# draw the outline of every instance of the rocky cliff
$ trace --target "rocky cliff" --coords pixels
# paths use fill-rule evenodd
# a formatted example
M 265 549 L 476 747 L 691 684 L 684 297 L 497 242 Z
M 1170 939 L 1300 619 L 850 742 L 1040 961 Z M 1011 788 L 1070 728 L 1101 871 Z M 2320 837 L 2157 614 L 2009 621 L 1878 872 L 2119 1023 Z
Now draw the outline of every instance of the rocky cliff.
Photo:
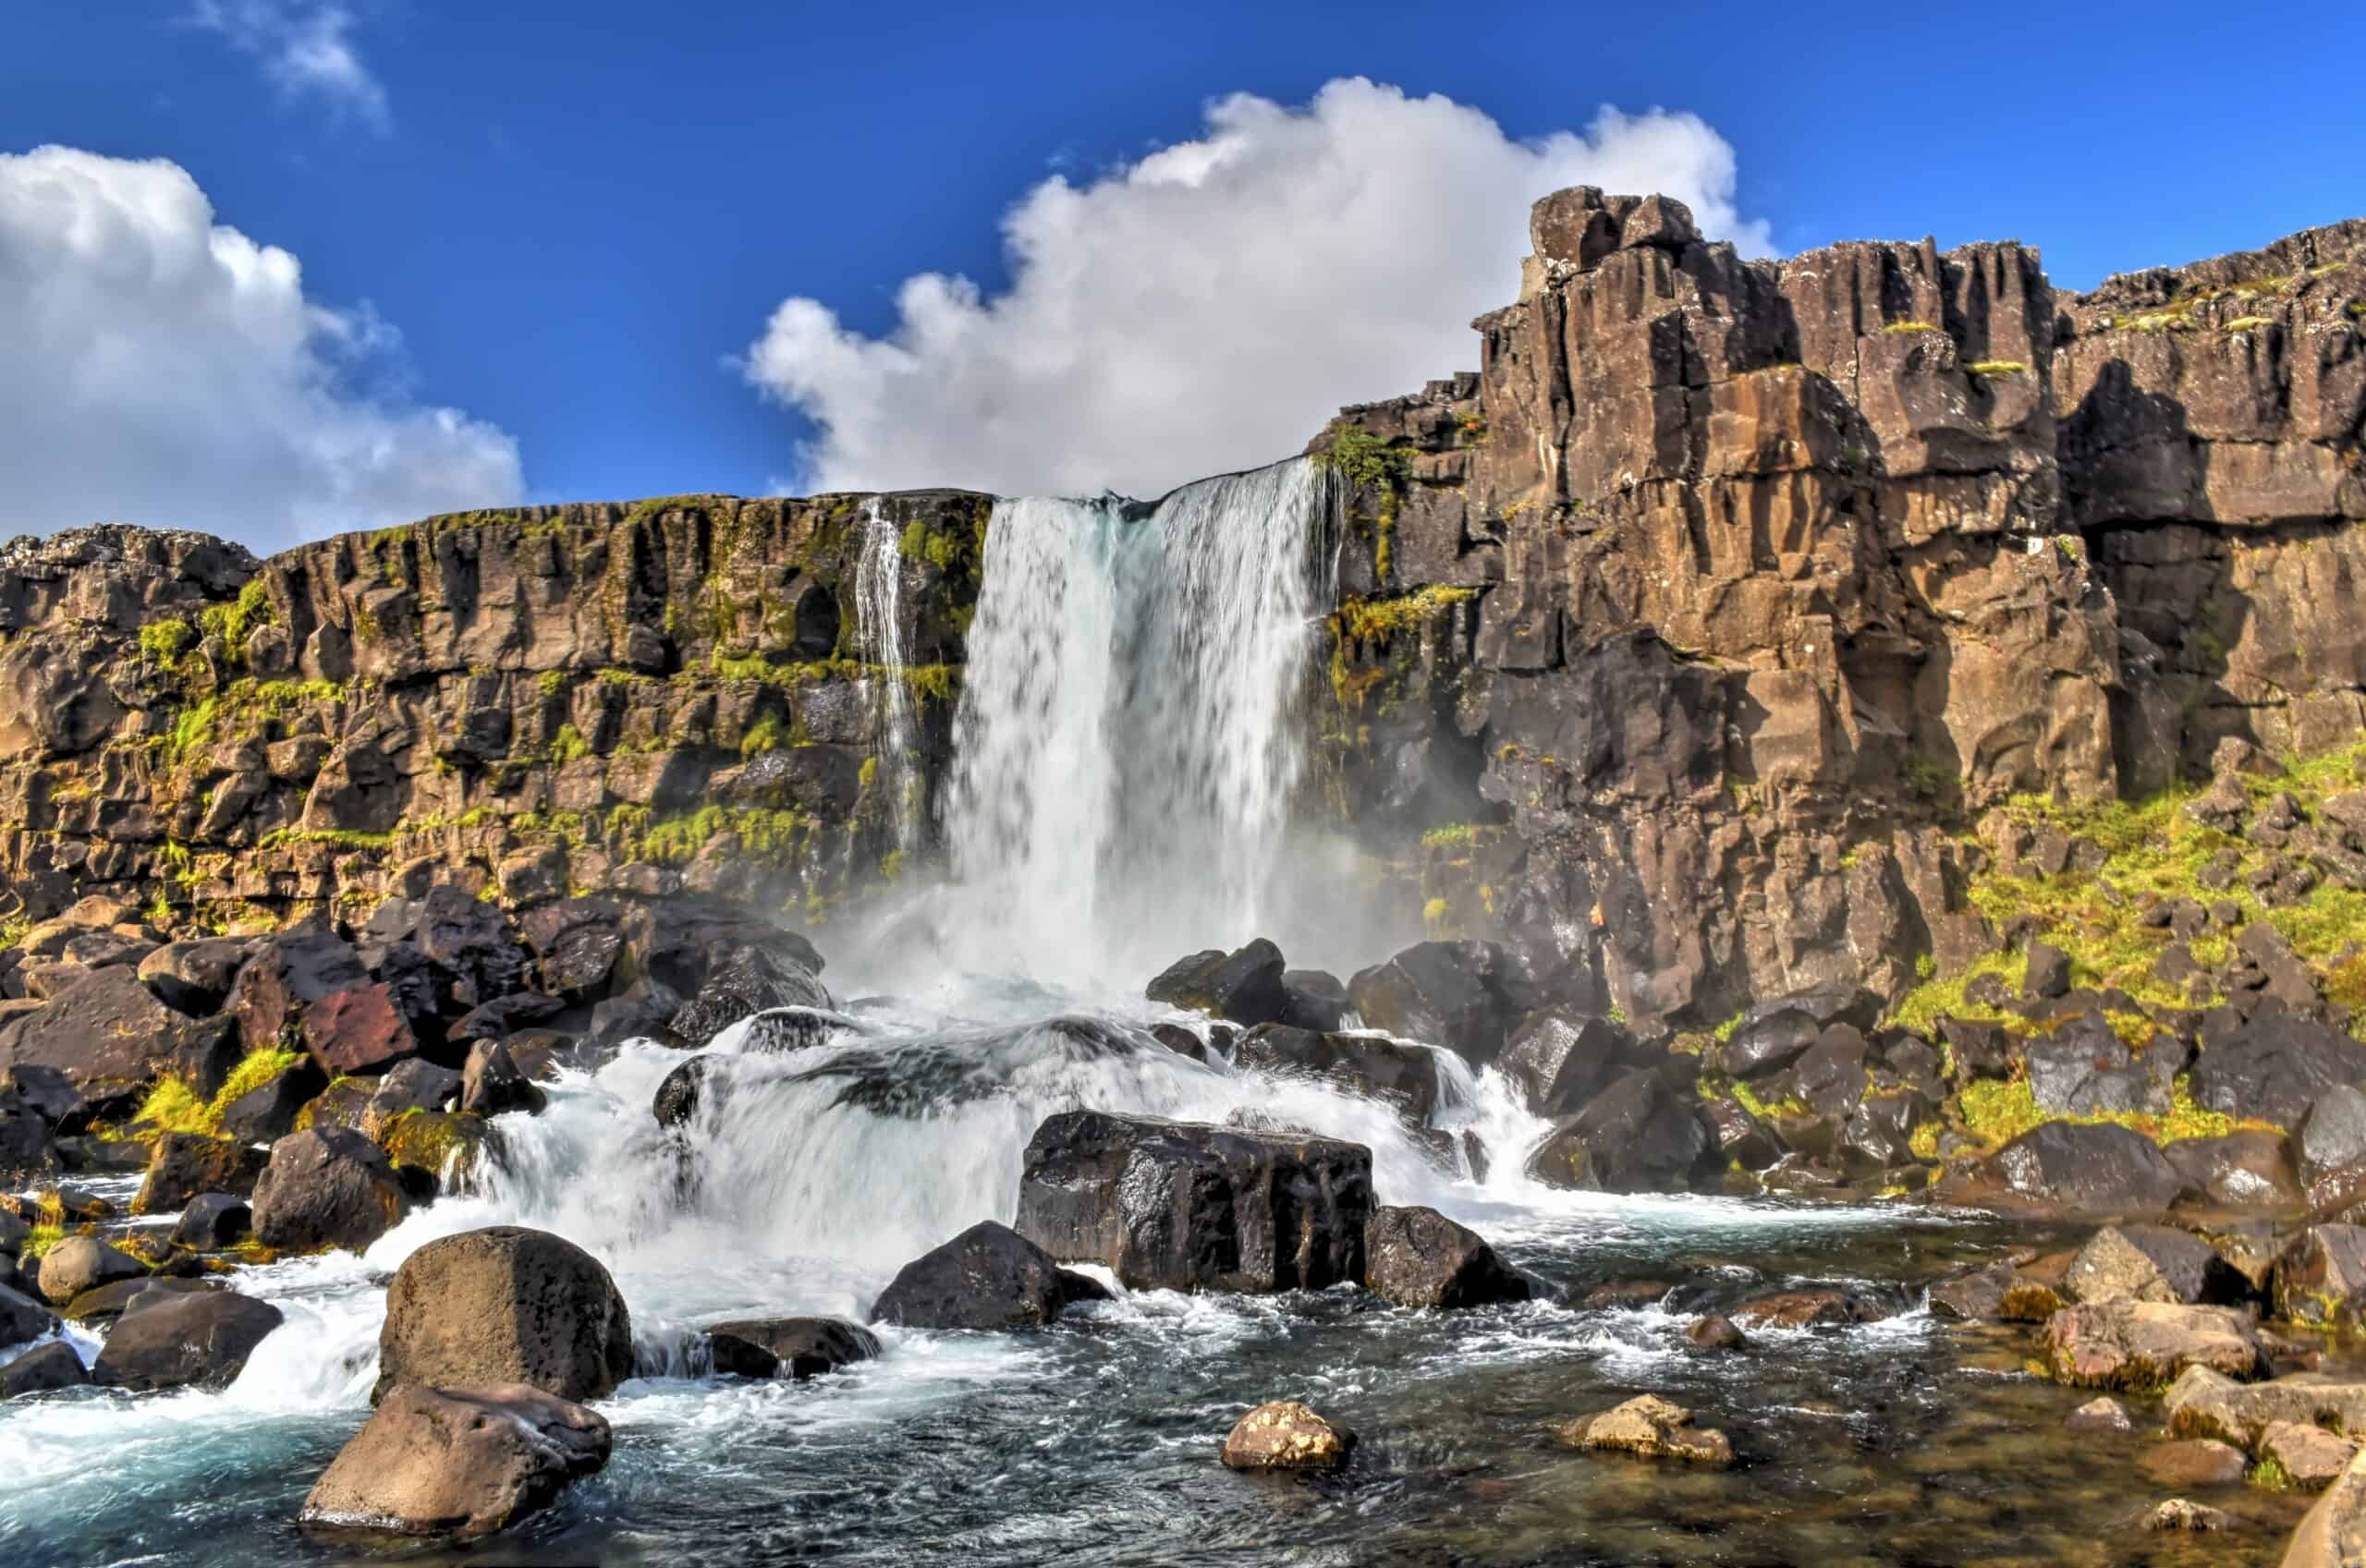
M 1860 982 L 1890 997 L 1972 962 L 2002 934 L 1966 895 L 1968 882 L 2028 847 L 2008 802 L 2139 798 L 2201 775 L 2229 736 L 2288 757 L 2353 745 L 2361 731 L 2366 494 L 2366 220 L 2306 231 L 2256 252 L 2116 277 L 2087 296 L 2056 295 L 2027 246 L 1854 243 L 1756 262 L 1699 237 L 1680 204 L 1578 188 L 1538 203 L 1521 298 L 1479 321 L 1481 368 L 1408 398 L 1349 409 L 1311 446 L 1352 484 L 1327 732 L 1333 797 L 1426 843 L 1433 925 L 1515 940 L 1569 992 L 1680 1028 L 1716 1025 L 1752 997 Z

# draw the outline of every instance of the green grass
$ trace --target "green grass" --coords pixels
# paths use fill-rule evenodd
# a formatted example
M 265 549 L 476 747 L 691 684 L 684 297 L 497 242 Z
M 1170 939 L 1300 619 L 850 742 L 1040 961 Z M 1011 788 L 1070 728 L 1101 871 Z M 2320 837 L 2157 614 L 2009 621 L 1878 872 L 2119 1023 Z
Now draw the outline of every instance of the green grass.
M 169 1076 L 158 1079 L 133 1116 L 134 1125 L 159 1134 L 174 1132 L 214 1136 L 221 1133 L 223 1112 L 236 1100 L 301 1062 L 303 1053 L 287 1050 L 267 1050 L 249 1054 L 238 1064 L 219 1091 L 210 1100 L 201 1099 L 187 1082 Z
M 1318 465 L 1353 485 L 1394 487 L 1402 483 L 1409 471 L 1409 453 L 1379 438 L 1358 424 L 1339 423 L 1329 444 L 1314 457 Z
M 1343 602 L 1334 619 L 1338 630 L 1348 638 L 1360 641 L 1383 639 L 1427 626 L 1442 610 L 1477 598 L 1478 589 L 1432 585 L 1409 594 L 1384 598 L 1352 597 Z
M 196 630 L 188 620 L 176 617 L 150 623 L 140 628 L 139 645 L 144 657 L 153 663 L 170 666 L 199 638 Z
M 2067 1115 L 2051 1115 L 2037 1105 L 2027 1079 L 1978 1079 L 1962 1087 L 1957 1099 L 1963 1129 L 1992 1150 L 2049 1122 L 2061 1121 L 2079 1124 L 2116 1124 L 2132 1129 L 2161 1144 L 2224 1136 L 2241 1130 L 2284 1131 L 2262 1121 L 2239 1119 L 2198 1106 L 2191 1099 L 2189 1080 L 2182 1074 L 2172 1082 L 2172 1109 L 2165 1115 L 2121 1112 Z
M 42 1222 L 33 1224 L 20 1250 L 19 1261 L 25 1263 L 34 1262 L 65 1238 L 63 1223 Z

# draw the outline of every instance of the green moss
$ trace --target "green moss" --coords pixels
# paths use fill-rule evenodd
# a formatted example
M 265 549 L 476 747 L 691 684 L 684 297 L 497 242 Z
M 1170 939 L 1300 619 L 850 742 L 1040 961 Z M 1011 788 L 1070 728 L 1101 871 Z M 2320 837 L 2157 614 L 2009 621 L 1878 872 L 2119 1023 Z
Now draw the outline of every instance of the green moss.
M 2245 1471 L 2245 1479 L 2249 1484 L 2267 1489 L 2281 1491 L 2295 1489 L 2295 1484 L 2288 1473 L 2279 1461 L 2271 1455 L 2261 1459 Z
M 144 657 L 153 663 L 170 666 L 198 640 L 198 633 L 189 621 L 175 617 L 150 623 L 141 627 L 139 634 L 139 645 Z
M 1958 1096 L 1959 1114 L 1965 1130 L 1992 1150 L 2050 1121 L 2081 1124 L 2116 1124 L 2132 1129 L 2161 1144 L 2224 1136 L 2241 1130 L 2284 1131 L 2265 1122 L 2237 1118 L 2198 1106 L 2191 1098 L 2189 1078 L 2180 1074 L 2172 1083 L 2172 1109 L 2165 1115 L 2122 1112 L 2068 1115 L 2051 1115 L 2036 1104 L 2031 1088 L 2025 1078 L 1975 1080 L 1963 1086 Z
M 32 1225 L 19 1253 L 19 1261 L 28 1263 L 37 1260 L 64 1239 L 66 1234 L 62 1223 L 44 1221 Z
M 546 697 L 555 697 L 565 691 L 571 682 L 567 671 L 554 669 L 543 672 L 538 675 L 536 683 L 540 693 Z
M 1433 897 L 1424 905 L 1423 917 L 1425 926 L 1434 929 L 1445 924 L 1450 914 L 1448 901 L 1443 897 Z
M 1335 474 L 1352 485 L 1395 487 L 1402 484 L 1409 471 L 1410 454 L 1352 422 L 1335 424 L 1331 440 L 1313 458 L 1323 469 Z
M 2027 373 L 2030 368 L 2028 364 L 2019 361 L 2003 360 L 1982 360 L 1971 362 L 1964 367 L 1970 373 L 1987 377 L 1998 377 Z
M 267 1049 L 243 1057 L 211 1100 L 201 1099 L 189 1085 L 177 1077 L 162 1077 L 151 1089 L 132 1118 L 134 1124 L 152 1133 L 173 1132 L 213 1136 L 221 1134 L 223 1114 L 233 1102 L 298 1064 L 304 1054 L 298 1051 Z
M 792 738 L 788 727 L 783 724 L 778 715 L 768 712 L 744 733 L 739 745 L 740 755 L 744 758 L 780 749 L 791 743 Z M 875 760 L 867 760 L 863 768 L 870 769 Z M 867 772 L 861 781 L 866 785 L 869 781 Z
M 555 735 L 549 750 L 549 757 L 552 761 L 562 764 L 573 762 L 590 755 L 592 748 L 571 723 L 562 724 Z
M 220 698 L 209 696 L 199 702 L 178 711 L 164 744 L 164 756 L 168 767 L 177 767 L 196 748 L 210 744 L 222 703 Z
M 1884 333 L 1892 334 L 1914 333 L 1934 334 L 1940 332 L 1940 328 L 1929 322 L 1913 320 L 1907 320 L 1885 323 L 1882 329 Z
M 350 830 L 311 830 L 296 828 L 278 828 L 262 834 L 257 841 L 256 849 L 265 851 L 289 845 L 305 844 L 321 844 L 345 850 L 384 850 L 391 846 L 395 834 Z
M 1335 629 L 1341 637 L 1360 641 L 1379 640 L 1428 626 L 1444 609 L 1476 599 L 1478 589 L 1432 585 L 1409 594 L 1382 598 L 1348 598 L 1333 616 Z
M 2223 323 L 2223 330 L 2231 333 L 2253 330 L 2273 324 L 2273 318 L 2258 315 L 2246 315 Z

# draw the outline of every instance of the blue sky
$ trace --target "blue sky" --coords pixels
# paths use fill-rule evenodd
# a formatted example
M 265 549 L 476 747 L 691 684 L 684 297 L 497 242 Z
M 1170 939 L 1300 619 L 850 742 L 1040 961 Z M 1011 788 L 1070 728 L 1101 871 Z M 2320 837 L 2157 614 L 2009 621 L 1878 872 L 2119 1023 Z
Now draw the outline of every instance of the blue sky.
M 2019 237 L 2041 246 L 2056 286 L 2087 286 L 2112 270 L 2198 258 L 2366 209 L 2366 117 L 2325 62 L 2355 20 L 2289 16 L 2281 46 L 2221 56 L 2224 6 L 2026 13 L 1802 6 L 960 6 L 412 0 L 19 0 L 0 64 L 0 156 L 56 143 L 114 160 L 169 159 L 210 201 L 213 221 L 300 261 L 302 300 L 332 310 L 364 350 L 329 355 L 337 385 L 299 370 L 301 397 L 393 419 L 448 408 L 514 447 L 513 468 L 477 437 L 418 433 L 417 462 L 547 500 L 765 487 L 849 475 L 918 483 L 930 448 L 853 432 L 862 396 L 963 398 L 996 416 L 992 451 L 959 452 L 959 403 L 934 410 L 950 478 L 1164 482 L 1155 399 L 1121 410 L 1128 431 L 1087 429 L 1108 387 L 1075 398 L 977 361 L 1040 340 L 1053 300 L 941 375 L 932 359 L 882 371 L 876 348 L 816 392 L 803 366 L 777 367 L 771 399 L 725 360 L 757 345 L 784 299 L 810 298 L 835 319 L 775 340 L 776 355 L 804 355 L 832 331 L 875 340 L 906 325 L 896 290 L 917 273 L 966 275 L 990 301 L 1010 284 L 1004 215 L 1055 172 L 1081 186 L 1157 149 L 1209 135 L 1209 103 L 1244 92 L 1299 110 L 1334 79 L 1360 76 L 1483 114 L 1514 143 L 1589 128 L 1602 105 L 1690 113 L 1730 151 L 1734 218 L 1781 253 L 1847 237 Z M 174 466 L 248 438 L 225 425 L 189 434 L 162 406 L 30 500 L 0 471 L 0 525 L 50 527 L 107 514 L 165 524 Z M 297 500 L 263 456 L 239 465 L 255 484 L 253 539 L 340 526 L 436 491 L 418 479 L 352 480 L 315 450 Z M 1277 297 L 1260 341 L 1306 334 L 1298 357 L 1366 380 L 1467 344 L 1422 374 L 1471 365 L 1461 293 L 1439 286 L 1445 336 L 1350 364 L 1352 288 L 1335 311 Z M 1156 316 L 1165 290 L 1221 271 L 1177 261 L 1205 220 L 1178 213 L 1182 251 L 1148 226 L 1133 241 L 1151 286 L 1125 314 Z M 282 423 L 299 417 L 212 364 L 237 338 L 192 348 L 181 373 L 217 386 L 204 421 L 243 397 Z M 1122 363 L 1176 389 L 1173 408 L 1233 395 L 1147 348 Z M 828 452 L 781 391 L 791 380 L 853 432 Z M 1172 460 L 1235 452 L 1238 428 L 1178 436 Z M 1367 254 L 1425 225 L 1403 211 L 1371 213 Z M 1471 220 L 1493 299 L 1506 232 Z M 241 504 L 234 473 L 195 507 L 211 527 Z M 1301 419 L 1238 462 L 1294 450 L 1312 427 Z M 1069 323 L 1087 352 L 1124 325 L 1092 318 Z M 1332 391 L 1317 379 L 1274 405 L 1277 420 Z M 1108 245 L 1079 241 L 1095 270 L 1128 272 Z M 381 427 L 363 422 L 318 445 L 346 451 Z M 1074 452 L 1014 454 L 1077 429 Z M 158 484 L 109 486 L 154 459 Z M 1300 204 L 1277 227 L 1319 228 Z M 1390 390 L 1348 383 L 1330 401 Z M 446 460 L 443 438 L 478 444 Z

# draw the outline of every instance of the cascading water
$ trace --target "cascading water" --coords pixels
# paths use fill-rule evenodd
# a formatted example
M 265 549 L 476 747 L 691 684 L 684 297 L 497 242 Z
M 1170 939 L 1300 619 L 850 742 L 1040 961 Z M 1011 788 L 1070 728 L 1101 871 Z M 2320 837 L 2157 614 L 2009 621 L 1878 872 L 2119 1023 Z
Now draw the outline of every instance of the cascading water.
M 1120 501 L 1012 500 L 997 504 L 987 534 L 984 586 L 972 629 L 945 823 L 954 875 L 965 892 L 996 912 L 978 927 L 1000 950 L 963 954 L 973 966 L 1007 966 L 1068 986 L 1100 986 L 1195 946 L 1238 943 L 1263 917 L 1303 753 L 1297 701 L 1325 585 L 1321 579 L 1326 479 L 1303 459 L 1184 486 L 1147 511 Z
M 864 662 L 874 667 L 877 774 L 876 784 L 888 806 L 896 849 L 909 856 L 919 845 L 921 794 L 916 760 L 917 746 L 913 709 L 906 678 L 902 621 L 903 557 L 899 532 L 875 496 L 865 503 L 862 513 L 863 542 L 858 565 L 856 592 L 860 644 Z

